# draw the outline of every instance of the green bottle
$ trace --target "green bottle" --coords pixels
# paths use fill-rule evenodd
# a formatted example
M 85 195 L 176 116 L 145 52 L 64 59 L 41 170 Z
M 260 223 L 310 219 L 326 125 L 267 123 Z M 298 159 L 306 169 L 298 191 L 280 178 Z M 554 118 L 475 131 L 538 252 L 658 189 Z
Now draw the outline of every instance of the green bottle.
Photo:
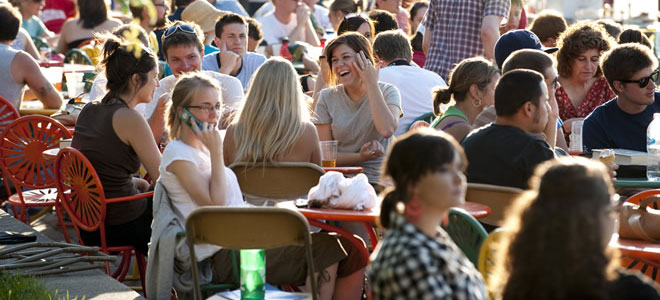
M 246 250 L 240 250 L 240 280 L 241 300 L 261 300 L 265 299 L 265 286 L 266 280 L 265 267 L 265 250 L 261 249 L 250 249 Z

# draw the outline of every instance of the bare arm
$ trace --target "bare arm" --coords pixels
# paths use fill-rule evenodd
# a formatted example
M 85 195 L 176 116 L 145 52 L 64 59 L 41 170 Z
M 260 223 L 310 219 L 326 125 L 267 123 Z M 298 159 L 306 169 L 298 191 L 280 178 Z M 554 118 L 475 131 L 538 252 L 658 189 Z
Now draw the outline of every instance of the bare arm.
M 38 61 L 42 59 L 39 51 L 36 47 L 30 36 L 28 35 L 26 31 L 20 30 L 19 31 L 19 35 L 22 36 L 17 38 L 21 38 L 25 41 L 24 50 L 25 51 L 36 60 Z
M 12 74 L 16 75 L 14 79 L 19 83 L 25 83 L 33 90 L 45 108 L 52 108 L 59 109 L 62 105 L 63 100 L 61 95 L 47 79 L 40 70 L 39 66 L 35 60 L 25 52 L 19 52 L 14 58 L 10 68 Z
M 65 54 L 68 49 L 68 46 L 66 42 L 67 38 L 67 33 L 70 29 L 73 19 L 68 19 L 62 26 L 62 27 L 56 48 L 57 53 Z
M 428 56 L 428 52 L 431 41 L 432 40 L 433 32 L 427 27 L 423 35 L 423 42 L 422 46 L 424 54 Z
M 126 108 L 118 110 L 113 116 L 112 122 L 115 132 L 121 141 L 132 147 L 138 156 L 154 183 L 159 177 L 159 167 L 161 159 L 161 155 L 157 145 L 152 138 L 152 134 L 146 121 L 140 113 L 132 109 Z
M 177 177 L 186 191 L 194 202 L 199 206 L 218 205 L 226 205 L 226 180 L 223 153 L 223 144 L 221 139 L 219 130 L 210 126 L 205 121 L 204 125 L 209 127 L 202 131 L 195 130 L 195 132 L 209 150 L 211 162 L 211 176 L 209 181 L 200 180 L 202 177 L 197 168 L 194 164 L 188 161 L 174 161 L 167 167 L 167 171 L 174 173 Z
M 481 28 L 481 33 L 482 41 L 484 52 L 484 56 L 486 59 L 493 60 L 494 58 L 494 50 L 495 44 L 499 37 L 499 25 L 503 17 L 494 15 L 488 15 L 483 18 Z
M 153 137 L 157 144 L 161 143 L 162 136 L 165 130 L 165 116 L 167 104 L 169 100 L 170 95 L 169 93 L 165 93 L 156 100 L 158 102 L 151 116 L 148 120 L 148 124 L 152 132 Z
M 225 165 L 229 166 L 235 161 L 235 157 L 236 147 L 234 140 L 234 133 L 235 125 L 228 125 L 223 143 L 224 161 Z
M 310 16 L 310 9 L 304 4 L 300 4 L 296 10 L 296 14 L 295 15 L 297 24 L 292 32 L 289 37 L 291 42 L 296 41 L 301 41 L 306 42 L 314 46 L 319 46 L 320 42 L 317 36 L 311 23 Z

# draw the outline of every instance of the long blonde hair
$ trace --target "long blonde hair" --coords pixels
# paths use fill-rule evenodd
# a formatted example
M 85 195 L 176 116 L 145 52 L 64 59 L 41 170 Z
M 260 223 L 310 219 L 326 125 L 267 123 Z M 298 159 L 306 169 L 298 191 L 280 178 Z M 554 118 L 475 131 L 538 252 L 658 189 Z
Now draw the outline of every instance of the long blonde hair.
M 271 58 L 259 67 L 253 78 L 245 100 L 238 114 L 238 118 L 234 120 L 235 132 L 233 136 L 237 148 L 235 161 L 260 162 L 274 162 L 289 151 L 303 132 L 303 125 L 310 120 L 309 112 L 303 98 L 302 90 L 294 68 L 290 62 L 281 58 Z
M 177 81 L 173 90 L 170 103 L 167 112 L 168 117 L 167 122 L 169 133 L 169 137 L 173 140 L 179 138 L 181 129 L 183 123 L 179 115 L 180 111 L 179 108 L 183 108 L 190 105 L 198 90 L 204 87 L 212 88 L 218 90 L 218 97 L 221 98 L 220 88 L 218 86 L 212 79 L 198 72 L 190 73 L 180 77 Z M 223 101 L 219 98 L 221 106 Z

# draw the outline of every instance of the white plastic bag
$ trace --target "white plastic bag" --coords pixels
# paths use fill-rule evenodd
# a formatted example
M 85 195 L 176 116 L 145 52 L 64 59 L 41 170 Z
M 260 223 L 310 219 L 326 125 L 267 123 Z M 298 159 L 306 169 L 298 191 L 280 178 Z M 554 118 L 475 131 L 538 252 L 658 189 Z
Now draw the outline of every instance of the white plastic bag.
M 308 200 L 320 203 L 323 207 L 340 209 L 361 210 L 374 208 L 378 203 L 378 198 L 373 188 L 368 182 L 366 175 L 360 174 L 351 178 L 344 178 L 342 173 L 335 172 L 328 172 L 320 178 L 319 184 L 311 189 L 308 195 Z

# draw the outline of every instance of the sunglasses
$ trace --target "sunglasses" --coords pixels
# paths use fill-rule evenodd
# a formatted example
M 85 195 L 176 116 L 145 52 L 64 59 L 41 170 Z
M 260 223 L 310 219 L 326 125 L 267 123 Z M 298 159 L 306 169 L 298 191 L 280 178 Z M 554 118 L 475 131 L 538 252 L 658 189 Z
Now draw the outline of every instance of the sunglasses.
M 179 30 L 183 32 L 192 34 L 196 34 L 194 28 L 188 25 L 183 24 L 179 24 L 179 25 L 172 26 L 168 28 L 164 34 L 164 38 L 167 38 Z
M 652 72 L 650 76 L 642 78 L 638 80 L 619 80 L 620 82 L 625 83 L 636 83 L 638 84 L 640 88 L 644 88 L 648 85 L 649 81 L 651 81 L 656 82 L 658 78 L 660 71 L 660 69 L 656 69 L 656 70 Z

